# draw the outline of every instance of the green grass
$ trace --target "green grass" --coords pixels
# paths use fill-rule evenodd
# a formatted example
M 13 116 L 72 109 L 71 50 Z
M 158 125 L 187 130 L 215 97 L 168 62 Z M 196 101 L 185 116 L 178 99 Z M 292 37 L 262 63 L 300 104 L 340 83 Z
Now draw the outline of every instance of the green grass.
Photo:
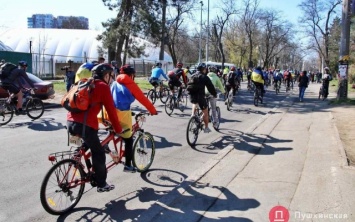
M 54 81 L 53 83 L 55 92 L 59 94 L 65 94 L 66 92 L 66 85 L 64 81 Z
M 338 88 L 338 81 L 337 79 L 333 79 L 329 84 L 329 88 L 330 86 L 329 90 L 333 92 L 337 92 Z M 351 93 L 355 92 L 355 88 L 354 90 L 352 87 L 353 84 L 348 83 L 348 92 L 353 92 Z
M 337 99 L 331 99 L 329 102 L 329 104 L 334 105 L 355 105 L 355 99 L 351 99 L 347 98 L 349 99 L 343 99 L 338 101 Z

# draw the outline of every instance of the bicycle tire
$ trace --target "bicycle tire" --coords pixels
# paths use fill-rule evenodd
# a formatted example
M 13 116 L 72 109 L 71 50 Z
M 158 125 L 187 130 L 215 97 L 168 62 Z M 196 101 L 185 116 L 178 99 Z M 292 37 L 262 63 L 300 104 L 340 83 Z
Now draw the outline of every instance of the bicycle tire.
M 322 98 L 322 93 L 323 89 L 322 86 L 319 91 L 319 95 L 318 98 L 320 101 L 321 96 Z
M 259 97 L 257 92 L 255 92 L 254 95 L 254 105 L 257 106 L 258 106 L 259 100 L 259 98 L 257 97 Z
M 166 103 L 168 98 L 170 95 L 170 90 L 168 88 L 164 87 L 162 90 L 162 92 L 160 94 L 160 101 L 164 104 Z
M 192 117 L 191 117 L 188 123 L 186 133 L 186 137 L 188 145 L 192 147 L 195 146 L 196 142 L 198 138 L 199 130 L 200 130 L 198 117 L 194 116 Z M 190 137 L 191 135 L 191 139 Z
M 218 121 L 217 120 L 218 124 L 213 124 L 217 121 L 213 119 L 213 117 L 211 118 L 212 120 L 213 127 L 217 132 L 219 129 L 221 117 L 221 112 L 219 107 L 217 105 L 216 109 Z
M 14 113 L 13 107 L 10 105 L 4 102 L 5 103 L 1 104 L 0 109 L 0 126 L 5 125 L 11 121 L 13 117 Z
M 187 107 L 187 102 L 188 98 L 187 95 L 183 95 L 185 94 L 181 95 L 180 100 L 178 103 L 179 104 L 179 108 L 181 112 L 185 112 L 184 111 Z
M 61 215 L 66 213 L 73 209 L 77 205 L 81 198 L 83 194 L 85 186 L 84 182 L 72 188 L 67 188 L 64 183 L 55 185 L 58 181 L 64 181 L 64 175 L 68 178 L 74 179 L 77 183 L 78 180 L 84 180 L 85 173 L 81 165 L 77 161 L 70 159 L 64 159 L 53 165 L 47 173 L 43 180 L 40 190 L 40 197 L 41 203 L 44 209 L 49 213 L 53 215 Z M 73 200 L 73 189 L 75 189 L 78 188 L 77 196 Z M 52 175 L 54 175 L 54 179 L 49 188 L 47 186 L 49 185 L 50 179 Z M 55 190 L 51 193 L 47 194 L 47 189 L 53 189 L 57 188 L 59 190 Z M 62 209 L 56 209 L 57 205 L 59 207 L 65 206 L 64 205 L 69 203 L 69 206 Z M 56 170 L 66 164 L 68 164 L 68 168 L 64 167 L 64 169 L 59 169 L 59 172 L 56 172 Z M 71 175 L 70 172 L 72 165 L 74 170 L 73 175 Z M 73 178 L 77 176 L 78 171 L 80 178 Z M 52 194 L 54 196 L 49 197 L 48 194 Z M 63 178 L 59 178 L 59 176 L 63 176 Z M 65 182 L 68 183 L 68 181 Z
M 147 98 L 153 103 L 151 104 L 154 104 L 156 100 L 156 91 L 154 89 L 150 89 L 147 94 Z
M 144 172 L 148 170 L 152 164 L 154 159 L 155 153 L 155 144 L 153 136 L 148 132 L 142 132 L 135 140 L 133 146 L 133 157 L 132 161 L 134 166 L 136 167 L 138 172 Z
M 167 102 L 165 104 L 165 111 L 167 114 L 167 115 L 171 116 L 172 112 L 173 113 L 175 106 L 175 104 L 174 97 L 170 95 L 168 98 Z
M 29 100 L 28 100 L 26 104 L 26 112 L 28 117 L 34 120 L 39 118 L 43 115 L 44 111 L 44 105 L 42 101 L 38 98 L 33 98 Z

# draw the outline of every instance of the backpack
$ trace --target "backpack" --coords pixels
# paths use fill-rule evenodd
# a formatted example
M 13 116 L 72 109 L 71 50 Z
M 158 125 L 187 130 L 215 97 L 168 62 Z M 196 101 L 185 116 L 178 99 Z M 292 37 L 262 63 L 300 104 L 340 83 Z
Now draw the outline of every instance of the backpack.
M 132 102 L 133 103 L 135 99 L 131 92 L 130 92 L 126 86 L 115 81 L 115 82 L 112 83 L 111 88 L 111 93 L 113 96 L 114 103 L 116 108 L 122 111 L 130 110 L 130 106 Z
M 227 77 L 227 82 L 232 85 L 236 84 L 235 83 L 235 77 L 233 72 L 229 72 L 228 76 Z
M 88 78 L 90 79 L 83 78 L 85 79 L 78 80 L 80 81 L 74 84 L 73 84 L 69 91 L 64 95 L 61 101 L 61 105 L 70 112 L 74 113 L 78 113 L 83 112 L 89 109 L 91 104 L 91 94 L 94 87 L 95 87 L 93 78 Z
M 17 68 L 17 65 L 16 65 L 12 63 L 8 62 L 1 65 L 0 70 L 0 79 L 2 80 L 8 78 L 13 70 Z
M 198 93 L 201 87 L 200 79 L 200 75 L 202 74 L 199 73 L 195 73 L 197 74 L 193 74 L 190 79 L 188 83 L 187 82 L 187 86 L 186 90 L 188 91 L 188 94 L 193 95 Z

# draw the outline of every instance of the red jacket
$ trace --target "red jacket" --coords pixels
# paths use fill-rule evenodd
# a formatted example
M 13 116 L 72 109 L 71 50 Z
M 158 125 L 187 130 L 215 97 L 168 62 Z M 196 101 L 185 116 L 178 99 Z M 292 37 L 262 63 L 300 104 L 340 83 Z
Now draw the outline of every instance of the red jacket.
M 115 131 L 118 133 L 122 131 L 116 112 L 116 109 L 114 105 L 113 98 L 111 94 L 109 85 L 103 81 L 99 80 L 95 80 L 95 87 L 93 90 L 91 100 L 91 104 L 94 104 L 90 108 L 88 112 L 86 121 L 86 125 L 97 130 L 98 130 L 99 125 L 97 117 L 98 114 L 101 110 L 101 106 L 104 106 L 108 114 L 110 120 Z M 67 120 L 82 123 L 84 123 L 84 118 L 85 112 L 78 113 L 74 113 L 68 112 L 67 116 Z
M 126 74 L 120 74 L 119 76 L 118 74 L 116 81 L 121 84 L 122 84 L 127 87 L 127 88 L 132 94 L 142 105 L 146 107 L 146 108 L 152 115 L 156 115 L 157 113 L 157 112 L 154 106 L 148 99 L 141 90 L 135 82 Z

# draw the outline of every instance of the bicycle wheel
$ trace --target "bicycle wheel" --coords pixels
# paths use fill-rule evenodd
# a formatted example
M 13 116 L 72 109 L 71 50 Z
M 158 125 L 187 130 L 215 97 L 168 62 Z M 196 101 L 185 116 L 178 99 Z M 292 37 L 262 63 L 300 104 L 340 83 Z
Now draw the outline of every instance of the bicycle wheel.
M 188 98 L 186 94 L 184 95 L 183 93 L 180 98 L 180 101 L 178 102 L 180 111 L 183 112 L 184 112 L 184 111 L 187 107 L 187 102 Z
M 44 106 L 43 101 L 37 98 L 33 98 L 29 100 L 28 101 L 26 104 L 26 112 L 28 116 L 29 117 L 34 120 L 39 118 L 43 115 L 44 111 Z
M 151 104 L 154 104 L 156 100 L 156 93 L 154 89 L 150 89 L 152 90 L 149 90 L 147 94 L 147 98 L 153 103 Z
M 218 130 L 220 125 L 221 113 L 220 109 L 217 105 L 216 109 L 217 115 L 218 120 L 217 118 L 217 120 L 213 119 L 213 115 L 212 117 L 211 120 L 212 118 L 213 127 L 217 132 Z
M 255 92 L 254 95 L 254 105 L 257 106 L 258 106 L 259 101 L 259 97 L 258 92 Z
M 0 105 L 0 125 L 5 125 L 11 121 L 13 117 L 14 113 L 13 107 L 10 105 L 4 102 L 4 103 Z
M 187 128 L 186 134 L 187 142 L 192 148 L 196 143 L 198 136 L 200 128 L 199 126 L 200 124 L 198 118 L 199 117 L 194 116 L 192 117 L 191 117 L 188 123 Z
M 144 132 L 139 134 L 139 135 L 136 139 L 133 146 L 133 151 L 134 155 L 133 156 L 133 164 L 137 169 L 138 172 L 143 172 L 149 169 L 153 162 L 155 153 L 155 144 L 153 136 L 148 132 Z
M 233 89 L 232 89 L 228 92 L 227 103 L 227 110 L 230 111 L 233 103 Z
M 322 90 L 323 92 L 322 86 L 319 91 L 319 95 L 318 98 L 319 100 L 322 96 Z
M 175 105 L 175 101 L 173 96 L 169 96 L 167 102 L 165 104 L 165 111 L 169 116 L 173 113 Z
M 161 102 L 165 104 L 167 100 L 170 95 L 170 90 L 168 88 L 164 87 L 162 90 L 162 92 L 160 94 L 160 98 Z
M 41 203 L 44 209 L 49 213 L 55 215 L 59 215 L 64 214 L 74 208 L 80 200 L 83 194 L 85 186 L 84 178 L 85 173 L 81 165 L 74 160 L 70 159 L 65 159 L 60 161 L 51 168 L 46 175 L 42 183 L 40 191 L 40 195 Z

